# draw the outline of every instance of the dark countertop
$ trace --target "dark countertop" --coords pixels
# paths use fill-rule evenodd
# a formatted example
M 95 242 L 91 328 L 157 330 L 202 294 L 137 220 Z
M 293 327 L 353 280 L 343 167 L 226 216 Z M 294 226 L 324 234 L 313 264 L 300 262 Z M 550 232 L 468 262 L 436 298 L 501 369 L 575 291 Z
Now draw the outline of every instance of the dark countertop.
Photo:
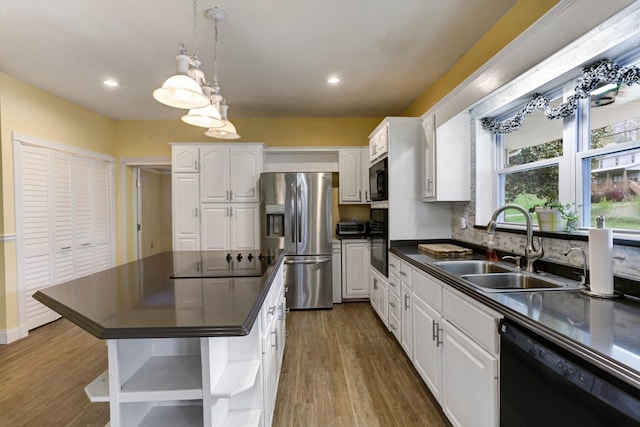
M 229 264 L 223 259 L 227 251 L 189 252 L 166 252 L 37 291 L 34 298 L 100 339 L 238 336 L 247 335 L 250 331 L 273 281 L 277 270 L 284 258 L 284 250 L 266 252 L 263 259 L 255 259 L 249 270 L 237 267 L 250 264 L 233 263 Z M 180 274 L 183 278 L 170 278 L 175 274 Z M 227 269 L 227 265 L 233 265 L 234 269 Z
M 392 246 L 390 251 L 404 260 L 432 275 L 446 284 L 488 306 L 529 329 L 637 388 L 640 388 L 640 300 L 633 297 L 627 297 L 616 299 L 604 299 L 589 297 L 576 290 L 525 292 L 485 292 L 478 290 L 457 277 L 431 264 L 442 259 L 436 259 L 418 251 L 416 243 L 399 246 Z

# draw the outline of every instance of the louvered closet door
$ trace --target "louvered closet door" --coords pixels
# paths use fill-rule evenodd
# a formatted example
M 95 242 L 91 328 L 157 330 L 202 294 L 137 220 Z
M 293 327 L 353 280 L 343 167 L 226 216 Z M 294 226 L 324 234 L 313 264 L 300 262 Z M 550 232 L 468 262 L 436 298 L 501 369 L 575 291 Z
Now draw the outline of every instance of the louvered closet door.
M 71 192 L 72 173 L 71 164 L 71 157 L 69 154 L 53 151 L 51 154 L 52 175 L 51 184 L 52 207 L 51 212 L 53 219 L 54 271 L 53 282 L 57 284 L 73 279 L 74 275 L 73 238 L 73 204 Z
M 52 226 L 49 213 L 52 206 L 48 185 L 50 172 L 52 168 L 48 151 L 39 147 L 23 146 L 21 153 L 21 183 L 22 205 L 21 219 L 22 227 L 19 231 L 22 235 L 22 275 L 27 317 L 27 327 L 31 329 L 56 319 L 58 315 L 32 298 L 33 294 L 38 290 L 49 286 L 52 281 L 51 236 Z
M 17 224 L 19 251 L 19 287 L 21 308 L 26 316 L 19 321 L 26 323 L 29 330 L 59 318 L 57 314 L 31 298 L 37 290 L 112 267 L 113 260 L 112 239 L 113 218 L 111 205 L 112 171 L 113 165 L 109 161 L 77 155 L 72 152 L 51 148 L 45 144 L 20 142 L 17 149 L 19 156 L 16 169 L 17 197 Z
M 109 186 L 111 175 L 111 169 L 108 162 L 97 160 L 93 160 L 92 188 L 94 220 L 93 223 L 94 228 L 95 262 L 95 271 L 101 271 L 111 267 L 112 265 L 110 234 L 110 195 Z
M 75 276 L 79 277 L 87 275 L 94 271 L 94 259 L 93 222 L 92 177 L 92 161 L 85 158 L 74 157 L 72 161 L 72 174 L 73 178 L 72 183 L 73 205 L 75 231 L 74 240 L 75 262 Z

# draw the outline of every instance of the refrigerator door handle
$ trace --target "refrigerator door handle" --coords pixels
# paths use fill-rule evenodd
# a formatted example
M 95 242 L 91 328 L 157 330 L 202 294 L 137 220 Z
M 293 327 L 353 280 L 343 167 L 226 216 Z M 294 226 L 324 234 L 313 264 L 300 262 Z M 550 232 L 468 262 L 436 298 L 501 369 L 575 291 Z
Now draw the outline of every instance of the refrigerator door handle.
M 298 184 L 297 191 L 297 226 L 297 240 L 299 244 L 302 240 L 302 211 L 301 213 L 302 207 L 301 188 L 300 184 Z
M 327 263 L 331 261 L 332 260 L 330 257 L 326 257 L 318 260 L 286 260 L 285 259 L 284 264 L 318 264 Z
M 290 201 L 293 206 L 293 213 L 292 217 L 297 220 L 297 205 L 296 203 L 298 195 L 295 192 L 295 183 L 290 183 L 291 194 L 295 194 L 295 198 L 291 198 Z M 296 243 L 296 225 L 294 220 L 290 225 L 291 229 L 291 241 L 292 243 Z

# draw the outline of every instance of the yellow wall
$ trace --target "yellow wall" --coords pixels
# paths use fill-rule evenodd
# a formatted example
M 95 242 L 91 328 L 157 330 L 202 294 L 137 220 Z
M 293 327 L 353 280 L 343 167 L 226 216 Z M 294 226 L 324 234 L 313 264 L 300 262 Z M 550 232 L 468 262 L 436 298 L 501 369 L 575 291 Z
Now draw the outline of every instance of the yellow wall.
M 484 64 L 540 18 L 559 2 L 559 0 L 521 0 L 504 15 L 487 33 L 440 78 L 415 99 L 402 113 L 406 116 L 420 116 L 442 99 Z
M 204 129 L 185 124 L 178 120 L 156 121 L 120 121 L 115 123 L 117 154 L 117 158 L 169 158 L 171 154 L 170 142 L 216 142 L 225 143 L 248 142 L 261 142 L 270 147 L 281 146 L 364 146 L 368 144 L 368 136 L 381 121 L 382 117 L 368 118 L 231 118 L 241 136 L 240 140 L 216 140 L 203 135 Z M 119 263 L 131 261 L 134 257 L 132 185 L 132 168 L 127 168 L 125 172 L 126 212 L 127 218 L 126 242 L 119 242 L 117 257 Z M 121 208 L 117 209 L 118 237 L 122 236 L 121 228 L 125 223 L 121 217 Z M 122 251 L 122 243 L 126 244 L 126 258 Z M 121 186 L 118 190 L 118 202 L 120 199 Z
M 0 213 L 0 236 L 15 236 L 14 180 L 12 131 L 16 131 L 48 140 L 63 143 L 113 156 L 115 152 L 114 137 L 114 121 L 104 117 L 19 81 L 0 72 L 0 139 L 2 206 Z M 9 240 L 0 243 L 1 251 L 0 270 L 0 331 L 18 327 L 17 298 L 16 257 L 15 241 Z

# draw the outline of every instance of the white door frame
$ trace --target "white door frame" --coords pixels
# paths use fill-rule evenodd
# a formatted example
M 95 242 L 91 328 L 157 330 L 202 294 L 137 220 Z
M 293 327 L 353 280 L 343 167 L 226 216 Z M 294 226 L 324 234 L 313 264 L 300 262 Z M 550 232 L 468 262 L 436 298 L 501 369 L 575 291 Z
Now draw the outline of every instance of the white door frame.
M 138 171 L 143 168 L 148 167 L 171 167 L 171 157 L 159 157 L 157 158 L 120 158 L 120 209 L 122 221 L 121 234 L 121 258 L 120 263 L 124 263 L 128 259 L 127 240 L 127 234 L 129 229 L 134 230 L 134 260 L 140 259 L 139 238 L 139 234 L 136 229 L 141 219 L 138 207 L 140 203 L 141 195 L 137 183 Z M 127 168 L 132 168 L 133 179 L 132 198 L 131 202 L 133 211 L 131 217 L 127 213 L 128 204 L 126 186 Z

